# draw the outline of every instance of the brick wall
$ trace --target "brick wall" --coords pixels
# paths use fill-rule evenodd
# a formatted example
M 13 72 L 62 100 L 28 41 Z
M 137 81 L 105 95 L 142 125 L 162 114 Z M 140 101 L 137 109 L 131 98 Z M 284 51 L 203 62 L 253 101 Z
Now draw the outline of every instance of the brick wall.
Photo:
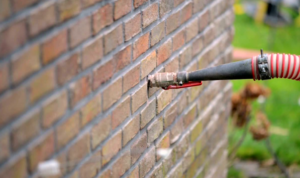
M 146 76 L 157 72 L 168 71 L 191 71 L 231 61 L 231 44 L 233 33 L 233 19 L 232 0 L 112 0 L 0 0 L 0 178 L 34 178 L 39 177 L 36 170 L 39 162 L 51 159 L 58 159 L 62 165 L 60 177 L 84 178 L 101 177 L 216 177 L 226 177 L 226 159 L 227 136 L 226 121 L 229 116 L 231 84 L 227 81 L 204 82 L 204 86 L 174 91 L 164 91 L 160 89 L 148 89 Z M 155 153 L 158 148 L 171 148 L 172 152 L 170 158 L 161 158 Z

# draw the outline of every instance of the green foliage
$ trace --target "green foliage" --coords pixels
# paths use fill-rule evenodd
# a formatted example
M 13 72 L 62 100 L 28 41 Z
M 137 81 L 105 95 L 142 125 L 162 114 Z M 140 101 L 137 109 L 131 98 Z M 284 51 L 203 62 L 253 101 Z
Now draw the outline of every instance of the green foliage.
M 227 178 L 245 178 L 247 177 L 243 174 L 244 173 L 232 167 L 230 167 L 228 171 Z

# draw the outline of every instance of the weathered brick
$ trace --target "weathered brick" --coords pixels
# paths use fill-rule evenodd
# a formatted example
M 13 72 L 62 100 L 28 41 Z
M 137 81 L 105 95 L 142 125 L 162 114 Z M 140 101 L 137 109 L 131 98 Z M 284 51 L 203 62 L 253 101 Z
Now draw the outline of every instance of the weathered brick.
M 93 75 L 93 90 L 95 90 L 100 87 L 100 86 L 106 82 L 113 76 L 115 69 L 115 64 L 113 60 L 111 60 L 106 63 L 102 65 L 95 69 L 94 68 Z
M 161 22 L 151 30 L 151 46 L 153 46 L 157 43 L 163 38 L 164 38 L 165 34 L 165 22 L 163 22 L 165 21 Z
M 136 15 L 131 19 L 125 22 L 125 41 L 128 41 L 129 40 L 136 35 L 141 32 L 141 15 L 140 13 Z
M 72 48 L 76 47 L 78 45 L 91 36 L 91 16 L 84 17 L 86 18 L 81 19 L 71 26 L 69 30 L 69 34 L 70 46 Z
M 152 178 L 164 178 L 164 173 L 162 167 L 163 169 L 162 164 L 161 162 L 159 165 L 158 163 L 157 167 L 156 165 L 151 175 L 149 176 Z
M 70 171 L 78 164 L 78 160 L 80 160 L 84 158 L 89 152 L 90 154 L 90 135 L 86 133 L 84 134 L 80 134 L 82 135 L 77 142 L 70 147 L 68 151 L 68 161 L 71 162 L 75 162 L 75 164 L 72 164 L 70 168 L 69 166 L 69 171 Z
M 132 7 L 131 8 L 132 0 L 119 0 L 115 2 L 114 11 L 114 19 L 116 20 L 120 18 L 130 12 Z
M 182 158 L 187 151 L 189 147 L 189 142 L 190 144 L 189 138 L 190 134 L 188 133 L 187 133 L 183 135 L 179 141 L 175 148 L 176 156 L 177 160 L 178 159 Z
M 89 67 L 99 61 L 103 56 L 103 40 L 102 36 L 101 36 L 94 39 L 83 47 L 82 56 L 82 68 L 85 69 Z
M 29 170 L 32 172 L 36 170 L 37 166 L 40 162 L 45 160 L 47 159 L 54 153 L 55 149 L 55 144 L 54 133 L 52 132 L 46 136 L 43 140 L 35 145 L 29 149 L 28 158 L 29 166 Z
M 42 54 L 43 64 L 47 64 L 49 63 L 66 51 L 68 47 L 67 40 L 67 30 L 62 30 L 64 31 L 61 31 L 56 34 L 49 39 L 46 40 L 42 45 Z
M 178 114 L 181 114 L 186 106 L 188 105 L 187 100 L 188 102 L 187 98 L 188 100 L 187 95 L 187 93 L 185 93 L 187 92 L 183 93 L 179 100 L 178 105 Z
M 148 135 L 148 143 L 150 143 L 157 139 L 160 134 L 162 133 L 163 129 L 163 119 L 162 117 L 156 120 L 150 125 L 149 125 L 147 129 Z
M 185 114 L 184 119 L 184 127 L 186 128 L 192 123 L 195 118 L 197 113 L 197 109 L 196 105 L 194 106 Z
M 26 28 L 26 24 L 25 20 L 20 20 L 18 21 L 13 23 L 13 24 L 6 28 L 2 30 L 0 30 L 0 57 L 3 57 L 14 51 L 14 50 L 18 48 L 22 45 L 27 41 Z
M 192 47 L 191 45 L 183 49 L 182 53 L 180 54 L 179 61 L 180 66 L 178 67 L 181 69 L 187 65 L 192 59 Z
M 145 34 L 138 39 L 138 40 L 134 42 L 133 47 L 133 60 L 136 60 L 138 57 L 149 49 L 149 33 L 147 33 Z
M 154 51 L 144 59 L 141 62 L 141 79 L 143 79 L 145 77 L 151 72 L 155 69 L 156 65 L 156 51 Z
M 183 121 L 181 118 L 180 121 L 179 119 L 171 129 L 170 136 L 170 144 L 172 144 L 176 142 L 180 136 L 184 129 L 183 126 Z
M 57 81 L 59 85 L 63 85 L 70 80 L 76 75 L 77 75 L 80 70 L 80 66 L 79 65 L 80 61 L 79 54 L 77 53 L 74 54 L 68 57 L 62 61 L 58 64 L 56 69 L 57 71 Z
M 139 90 L 132 94 L 131 99 L 132 97 L 132 107 L 131 105 L 132 113 L 133 113 L 141 106 L 146 102 L 148 97 L 147 96 L 147 83 L 145 83 Z
M 192 143 L 199 137 L 202 132 L 203 127 L 202 120 L 198 121 L 193 127 L 191 132 L 191 143 Z
M 106 169 L 100 176 L 100 178 L 111 178 L 112 177 L 112 173 L 111 169 Z
M 148 147 L 147 142 L 147 134 L 146 132 L 144 133 L 132 144 L 131 149 L 131 164 L 133 165 L 139 158 L 146 149 Z
M 9 87 L 9 68 L 8 63 L 3 63 L 2 65 L 1 63 L 0 70 L 0 93 Z
M 200 11 L 204 8 L 205 4 L 205 1 L 207 0 L 193 0 L 194 6 L 193 13 L 196 13 Z
M 5 124 L 9 122 L 24 111 L 27 107 L 26 96 L 26 92 L 25 88 L 19 88 L 13 91 L 12 91 L 4 96 L 0 99 L 0 112 L 1 114 L 0 127 L 4 126 Z
M 20 54 L 15 57 L 12 62 L 12 75 L 13 81 L 15 84 L 20 82 L 33 73 L 40 69 L 41 65 L 40 64 L 40 49 L 39 45 L 34 45 Z M 5 72 L 3 75 L 5 76 Z M 0 89 L 1 91 L 1 86 Z
M 27 165 L 26 156 L 23 155 L 19 157 L 12 162 L 10 162 L 6 167 L 5 166 L 1 172 L 0 170 L 0 178 L 8 178 L 6 177 L 13 178 L 23 178 L 27 177 Z
M 102 165 L 104 165 L 110 161 L 117 153 L 122 147 L 122 133 L 123 132 L 119 131 L 109 139 L 105 144 L 102 149 Z
M 193 39 L 198 33 L 198 20 L 196 19 L 194 20 L 189 24 L 187 25 L 186 30 L 186 41 L 189 41 Z
M 91 100 L 80 110 L 81 116 L 81 126 L 83 127 L 88 123 L 94 119 L 97 115 L 101 113 L 101 94 L 98 94 L 91 99 L 93 100 Z
M 136 8 L 142 5 L 148 1 L 146 0 L 134 0 L 134 7 Z
M 93 20 L 93 33 L 94 35 L 98 33 L 100 30 L 109 25 L 113 23 L 113 8 L 112 4 L 108 4 L 106 5 L 94 12 L 92 16 Z
M 60 149 L 63 147 L 71 140 L 77 135 L 80 129 L 80 118 L 79 111 L 71 116 L 65 121 L 57 127 L 56 132 L 57 138 L 57 148 Z
M 100 0 L 81 0 L 82 7 L 83 9 L 88 7 L 96 3 L 97 2 L 102 1 Z
M 140 165 L 140 177 L 144 177 L 150 170 L 154 165 L 155 163 L 155 147 L 153 147 L 155 146 L 151 147 L 149 151 L 146 153 L 144 157 L 141 161 L 139 167 Z
M 140 115 L 138 115 L 136 116 L 125 125 L 123 129 L 123 146 L 124 146 L 137 134 L 140 129 Z
M 160 17 L 162 17 L 167 13 L 172 10 L 174 1 L 172 0 L 162 0 L 160 3 Z
M 178 72 L 179 70 L 179 62 L 178 57 L 174 57 L 176 58 L 173 58 L 171 62 L 168 63 L 165 67 L 165 72 Z
M 184 156 L 182 167 L 183 172 L 185 172 L 190 166 L 195 159 L 195 154 L 194 149 L 190 149 L 186 152 L 188 153 Z
M 111 114 L 103 119 L 92 128 L 91 132 L 92 146 L 94 150 L 109 134 L 111 130 Z
M 192 12 L 193 14 L 192 9 L 193 11 L 192 7 L 193 9 L 193 3 L 190 3 L 186 5 L 182 10 L 182 19 L 183 17 L 182 22 L 186 22 L 187 21 L 192 17 Z
M 165 61 L 171 56 L 172 52 L 172 42 L 173 41 L 169 40 L 167 41 L 158 48 L 157 53 L 157 65 L 159 65 L 163 63 Z
M 120 77 L 119 79 L 109 86 L 103 91 L 103 111 L 105 111 L 110 107 L 118 100 L 121 98 L 122 94 L 122 80 Z
M 160 93 L 157 97 L 157 114 L 158 114 L 171 102 L 172 98 L 172 91 L 164 91 Z
M 156 114 L 155 109 L 156 111 L 156 101 L 155 99 L 151 101 L 147 104 L 147 105 L 141 112 L 141 129 L 145 127 L 152 119 L 153 118 L 154 118 Z
M 10 155 L 10 143 L 9 134 L 7 133 L 5 133 L 1 135 L 0 138 L 0 146 L 1 150 L 0 155 L 0 163 L 7 159 Z M 11 141 L 14 142 L 14 140 Z M 1 176 L 1 172 L 0 174 Z
M 140 79 L 140 67 L 141 66 L 137 65 L 128 72 L 123 76 L 123 93 L 125 93 L 130 89 L 139 83 Z
M 170 146 L 170 132 L 165 133 L 157 142 L 156 147 L 157 151 L 159 149 L 168 149 Z M 156 160 L 158 161 L 161 157 L 158 155 L 156 155 Z
M 127 47 L 123 49 L 115 55 L 114 54 L 114 59 L 116 62 L 116 71 L 118 71 L 122 69 L 128 65 L 128 63 L 129 65 L 131 61 L 132 49 L 130 44 L 128 47 L 127 45 Z
M 105 54 L 109 53 L 110 52 L 123 42 L 123 29 L 122 25 L 120 25 L 118 26 L 107 34 L 105 35 L 104 40 L 104 45 L 105 49 L 104 47 Z
M 165 129 L 171 125 L 174 121 L 176 118 L 178 114 L 177 113 L 177 105 L 175 104 L 172 106 L 166 111 L 164 119 L 164 129 Z
M 136 166 L 136 167 L 130 174 L 128 178 L 139 178 L 139 166 Z
M 112 129 L 114 129 L 122 123 L 130 114 L 130 98 L 129 96 L 127 97 L 122 101 L 121 102 L 112 113 Z
M 178 164 L 168 173 L 168 174 L 167 178 L 178 177 L 182 177 L 183 173 L 182 168 L 182 162 Z
M 94 154 L 93 155 L 88 161 L 84 163 L 82 167 L 81 167 L 79 171 L 80 177 L 88 178 L 92 178 L 96 176 L 97 172 L 100 170 L 101 166 L 101 162 L 99 161 L 95 161 L 95 159 L 99 159 L 100 161 L 101 157 L 101 151 L 100 153 L 99 151 Z
M 29 91 L 30 101 L 33 103 L 42 97 L 47 94 L 51 91 L 56 87 L 55 72 L 54 68 L 50 68 L 45 71 L 32 81 L 29 86 Z
M 11 14 L 10 8 L 10 4 L 11 4 L 9 0 L 2 0 L 0 3 L 0 22 L 4 20 L 10 16 Z
M 30 6 L 37 2 L 39 0 L 12 0 L 13 10 L 14 12 L 18 12 L 29 6 Z
M 202 36 L 198 38 L 193 42 L 192 47 L 192 55 L 194 56 L 201 52 L 203 50 L 204 46 L 203 42 L 203 38 Z
M 183 2 L 185 1 L 183 0 L 174 0 L 174 7 L 176 7 L 182 3 Z
M 59 14 L 59 18 L 61 22 L 69 19 L 79 14 L 81 10 L 81 4 L 80 0 L 60 0 L 58 4 Z
M 32 13 L 30 15 L 28 20 L 29 30 L 29 35 L 32 37 L 52 27 L 57 23 L 56 18 L 56 13 L 55 4 L 54 2 L 51 2 L 43 4 L 43 6 Z
M 210 21 L 210 16 L 209 11 L 204 11 L 206 12 L 203 12 L 201 16 L 199 18 L 199 30 L 200 32 L 204 30 L 208 25 Z
M 180 11 L 177 12 L 168 17 L 168 19 L 166 21 L 166 35 L 170 34 L 172 32 L 180 26 L 181 22 L 181 16 Z
M 77 103 L 89 94 L 90 94 L 91 90 L 91 76 L 89 75 L 85 76 L 84 76 L 78 80 L 70 84 L 70 88 L 69 93 L 70 91 L 71 104 L 72 109 Z
M 182 30 L 176 34 L 173 38 L 172 41 L 173 39 L 173 51 L 176 51 L 180 49 L 185 43 L 185 30 Z
M 128 169 L 129 171 L 130 165 L 131 167 L 131 162 L 130 151 L 128 151 L 124 153 L 114 164 L 112 168 L 112 177 L 121 177 Z
M 143 28 L 147 27 L 148 26 L 156 20 L 157 20 L 158 16 L 158 5 L 159 4 L 155 3 L 153 4 L 145 9 L 145 10 L 142 11 L 143 15 Z

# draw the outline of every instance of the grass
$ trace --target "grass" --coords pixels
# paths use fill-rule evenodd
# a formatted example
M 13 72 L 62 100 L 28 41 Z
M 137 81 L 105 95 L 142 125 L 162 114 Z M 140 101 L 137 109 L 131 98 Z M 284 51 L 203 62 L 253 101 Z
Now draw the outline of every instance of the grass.
M 272 125 L 278 127 L 288 130 L 288 135 L 285 136 L 272 134 L 270 137 L 272 145 L 280 159 L 287 165 L 296 164 L 300 165 L 300 106 L 297 101 L 300 97 L 300 82 L 283 79 L 275 79 L 261 82 L 259 82 L 272 90 L 272 94 L 266 101 L 264 110 Z M 296 54 L 300 54 L 300 29 L 292 26 L 280 28 L 274 31 L 274 36 L 272 36 L 271 29 L 264 25 L 258 25 L 249 17 L 245 15 L 237 15 L 235 23 L 235 38 L 233 44 L 235 47 L 252 49 L 259 49 L 261 48 L 270 51 Z M 237 152 L 237 156 L 241 159 L 265 160 L 271 158 L 271 155 L 267 151 L 264 141 L 260 142 L 254 141 L 248 132 L 246 139 Z M 242 135 L 242 130 L 238 130 L 230 133 L 230 145 L 236 142 Z M 240 81 L 233 81 L 233 88 L 234 92 L 239 91 L 246 83 L 252 81 L 242 80 Z M 253 107 L 254 113 L 262 107 L 257 102 L 253 102 Z

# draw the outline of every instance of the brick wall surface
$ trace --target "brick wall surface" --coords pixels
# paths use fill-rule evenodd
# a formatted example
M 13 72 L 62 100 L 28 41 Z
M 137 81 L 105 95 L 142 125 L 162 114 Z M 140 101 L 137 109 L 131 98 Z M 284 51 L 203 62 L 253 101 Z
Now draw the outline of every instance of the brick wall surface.
M 58 177 L 74 178 L 113 177 L 225 177 L 227 170 L 227 138 L 226 121 L 229 116 L 231 85 L 228 81 L 218 81 L 206 82 L 200 87 L 169 91 L 147 87 L 147 75 L 165 71 L 191 71 L 225 63 L 231 62 L 231 43 L 233 35 L 233 0 L 93 0 L 0 0 L 0 178 L 38 178 L 37 166 L 40 162 L 51 159 L 57 159 L 61 164 L 61 173 Z M 170 157 L 164 158 L 157 155 L 156 151 L 161 148 L 168 148 L 172 150 Z

